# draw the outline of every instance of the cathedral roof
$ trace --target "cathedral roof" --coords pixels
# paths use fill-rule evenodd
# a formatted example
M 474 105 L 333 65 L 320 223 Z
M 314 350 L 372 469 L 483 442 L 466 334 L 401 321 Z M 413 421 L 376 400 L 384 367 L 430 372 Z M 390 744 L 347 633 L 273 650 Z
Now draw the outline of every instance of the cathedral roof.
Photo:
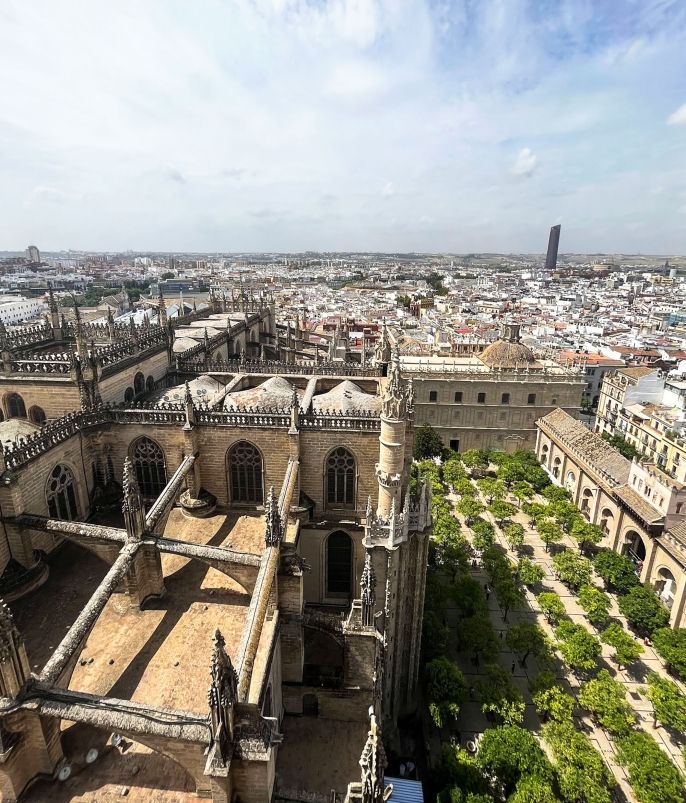
M 345 380 L 327 392 L 314 396 L 312 406 L 315 411 L 337 410 L 353 412 L 361 410 L 370 411 L 379 411 L 381 407 L 381 401 L 379 397 L 365 392 L 356 384 L 349 380 Z
M 198 341 L 189 337 L 181 336 L 175 338 L 173 345 L 173 353 L 180 353 L 184 352 L 188 349 L 198 345 Z
M 521 343 L 503 340 L 499 340 L 486 347 L 482 353 L 478 356 L 482 363 L 490 367 L 513 367 L 523 365 L 531 365 L 536 363 L 536 358 L 530 349 Z
M 224 384 L 207 375 L 201 375 L 188 383 L 194 402 L 209 402 L 224 386 Z M 185 384 L 181 384 L 170 388 L 166 389 L 160 393 L 155 397 L 158 403 L 180 403 L 185 401 Z
M 0 444 L 4 444 L 8 442 L 14 442 L 19 438 L 25 438 L 31 436 L 41 428 L 39 426 L 23 419 L 13 418 L 0 423 Z
M 294 386 L 281 376 L 276 376 L 270 378 L 261 384 L 254 387 L 228 394 L 224 405 L 225 409 L 268 408 L 289 409 L 293 398 Z M 303 391 L 295 389 L 299 400 L 303 398 Z

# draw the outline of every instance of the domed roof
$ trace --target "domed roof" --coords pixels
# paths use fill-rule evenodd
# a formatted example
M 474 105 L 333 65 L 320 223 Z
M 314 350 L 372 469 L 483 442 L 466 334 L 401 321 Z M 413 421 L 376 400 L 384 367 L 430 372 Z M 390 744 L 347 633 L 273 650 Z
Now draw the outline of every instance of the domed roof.
M 359 410 L 378 411 L 381 406 L 381 401 L 377 396 L 366 393 L 356 384 L 349 380 L 345 380 L 326 392 L 313 397 L 313 409 L 317 411 L 333 410 L 350 412 Z
M 293 397 L 294 386 L 281 376 L 275 376 L 255 387 L 240 391 L 229 393 L 225 399 L 224 408 L 228 410 L 236 409 L 259 408 L 263 409 L 274 408 L 285 410 L 290 408 Z M 299 400 L 303 398 L 303 391 L 295 388 Z
M 484 364 L 490 367 L 514 367 L 518 365 L 536 364 L 536 358 L 530 349 L 521 343 L 502 340 L 498 340 L 488 346 L 484 350 L 478 357 Z

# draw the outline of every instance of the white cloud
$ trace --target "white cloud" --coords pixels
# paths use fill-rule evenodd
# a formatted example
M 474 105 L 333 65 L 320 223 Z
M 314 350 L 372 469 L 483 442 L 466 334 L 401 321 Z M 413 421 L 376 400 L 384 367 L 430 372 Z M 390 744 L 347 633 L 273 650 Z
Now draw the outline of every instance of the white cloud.
M 388 181 L 382 189 L 381 193 L 383 197 L 389 197 L 393 195 L 395 190 L 394 189 L 394 185 L 392 181 Z
M 521 149 L 517 155 L 511 168 L 511 173 L 517 177 L 531 177 L 536 169 L 538 161 L 537 157 L 530 148 L 524 148 Z
M 667 124 L 672 125 L 686 125 L 686 103 L 685 103 L 674 111 L 667 119 Z

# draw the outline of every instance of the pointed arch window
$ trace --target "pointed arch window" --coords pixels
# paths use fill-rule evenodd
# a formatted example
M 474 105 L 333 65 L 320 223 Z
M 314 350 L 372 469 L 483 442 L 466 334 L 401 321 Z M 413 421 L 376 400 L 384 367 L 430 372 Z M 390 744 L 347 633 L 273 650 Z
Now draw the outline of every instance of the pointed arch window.
M 58 464 L 54 467 L 49 476 L 46 488 L 46 499 L 50 517 L 63 520 L 70 521 L 78 519 L 78 508 L 76 498 L 74 477 L 70 469 L 62 464 Z
M 18 393 L 13 393 L 8 396 L 7 402 L 8 414 L 8 418 L 26 418 L 26 407 L 23 399 Z
M 137 372 L 134 378 L 134 391 L 135 395 L 142 393 L 145 389 L 145 378 L 142 372 Z
M 326 580 L 327 595 L 343 595 L 350 596 L 352 592 L 353 554 L 352 540 L 348 534 L 342 531 L 338 531 L 331 534 L 327 540 L 326 549 L 326 565 L 327 569 Z
M 230 449 L 228 454 L 231 496 L 231 500 L 236 503 L 259 504 L 263 503 L 263 469 L 262 456 L 256 447 L 247 441 L 239 441 Z
M 135 441 L 131 449 L 131 458 L 142 497 L 147 501 L 156 499 L 165 487 L 167 482 L 164 454 L 160 446 L 154 441 L 146 437 L 142 437 Z
M 355 475 L 355 457 L 345 447 L 338 447 L 327 457 L 326 470 L 326 499 L 328 505 L 338 507 L 354 507 Z

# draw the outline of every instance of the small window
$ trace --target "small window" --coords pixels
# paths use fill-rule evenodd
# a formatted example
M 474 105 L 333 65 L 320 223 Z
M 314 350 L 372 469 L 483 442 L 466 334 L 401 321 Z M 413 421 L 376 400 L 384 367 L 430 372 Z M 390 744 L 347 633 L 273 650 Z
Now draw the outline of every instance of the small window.
M 437 400 L 437 391 L 430 391 L 429 394 L 429 401 L 432 402 L 436 402 Z
M 510 402 L 510 394 L 508 393 L 503 393 L 501 397 L 501 404 L 509 404 Z
M 8 396 L 7 402 L 9 418 L 26 418 L 26 410 L 24 402 L 22 398 L 19 394 L 13 393 Z
M 451 439 L 449 442 L 449 446 L 451 450 L 458 452 L 459 450 L 459 446 L 460 442 L 459 439 Z
M 457 403 L 462 403 L 463 397 L 463 393 L 460 391 L 454 393 L 454 402 Z
M 534 393 L 529 393 L 527 399 L 527 404 L 532 405 L 536 403 L 536 394 Z
M 555 398 L 552 399 L 552 404 L 555 405 L 557 404 L 557 399 Z
M 477 402 L 483 405 L 486 401 L 486 393 L 482 392 L 480 392 L 479 394 L 478 392 Z

